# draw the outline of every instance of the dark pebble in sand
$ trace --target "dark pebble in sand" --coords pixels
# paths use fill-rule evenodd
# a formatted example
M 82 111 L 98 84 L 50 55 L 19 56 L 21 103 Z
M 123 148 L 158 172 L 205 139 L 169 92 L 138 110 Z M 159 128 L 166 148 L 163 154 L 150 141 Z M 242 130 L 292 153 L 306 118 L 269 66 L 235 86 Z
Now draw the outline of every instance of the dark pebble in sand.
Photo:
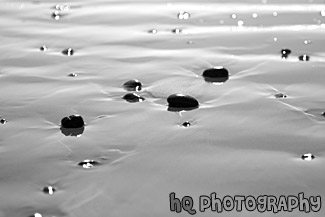
M 177 34 L 181 34 L 182 33 L 182 29 L 177 28 L 172 30 L 171 31 L 171 32 Z
M 325 113 L 324 111 L 321 115 L 324 117 L 325 117 Z
M 126 90 L 131 91 L 140 91 L 142 87 L 142 85 L 140 81 L 136 79 L 132 79 L 134 80 L 130 80 L 124 83 L 123 86 Z
M 64 49 L 62 52 L 64 55 L 71 56 L 74 54 L 74 50 L 71 48 L 66 48 L 68 49 Z
M 277 93 L 273 95 L 275 96 L 273 97 L 278 98 L 285 98 L 288 96 L 282 93 Z
M 191 125 L 192 124 L 188 121 L 185 122 L 181 125 L 184 127 L 190 127 Z
M 72 77 L 77 77 L 77 73 L 71 73 L 67 76 Z
M 309 153 L 305 154 L 304 153 L 301 157 L 303 160 L 310 161 L 314 159 L 315 157 L 313 154 Z
M 291 54 L 291 50 L 289 49 L 282 49 L 281 52 L 283 60 L 284 59 L 288 58 L 289 54 Z
M 52 16 L 53 19 L 58 20 L 59 20 L 61 15 L 59 11 L 54 11 L 51 16 Z
M 299 60 L 302 61 L 309 61 L 310 59 L 311 58 L 307 55 L 306 54 L 299 56 Z
M 61 121 L 61 126 L 64 128 L 80 128 L 84 127 L 84 122 L 83 118 L 79 115 L 71 115 L 68 117 L 64 117 Z
M 157 34 L 159 32 L 155 29 L 152 29 L 148 31 L 148 33 L 153 34 Z
M 42 51 L 46 51 L 47 50 L 47 46 L 44 45 L 40 47 L 41 52 Z
M 205 81 L 210 82 L 223 82 L 227 81 L 229 77 L 229 73 L 227 69 L 221 66 L 215 66 L 217 67 L 210 68 L 205 70 L 202 75 L 204 77 Z
M 48 186 L 43 188 L 43 192 L 46 194 L 53 195 L 56 190 L 55 188 L 51 186 Z
M 128 102 L 133 103 L 137 102 L 141 102 L 145 100 L 145 98 L 141 96 L 137 95 L 139 94 L 133 93 L 129 93 L 125 95 L 124 94 L 123 99 L 124 99 Z
M 8 121 L 5 119 L 1 119 L 0 122 L 2 124 L 6 124 Z
M 191 96 L 178 93 L 179 94 L 173 94 L 168 97 L 167 100 L 169 108 L 167 109 L 170 111 L 175 111 L 190 110 L 200 107 L 198 102 L 195 98 Z
M 83 167 L 84 168 L 89 169 L 87 168 L 91 168 L 95 166 L 100 164 L 98 161 L 86 159 L 86 160 L 79 162 L 78 165 Z

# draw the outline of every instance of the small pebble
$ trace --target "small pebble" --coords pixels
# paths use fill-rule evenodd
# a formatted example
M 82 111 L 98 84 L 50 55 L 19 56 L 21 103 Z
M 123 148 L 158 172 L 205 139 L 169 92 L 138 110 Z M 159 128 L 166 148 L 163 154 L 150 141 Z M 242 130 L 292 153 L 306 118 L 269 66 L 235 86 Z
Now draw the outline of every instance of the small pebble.
M 71 73 L 67 76 L 72 77 L 77 77 L 78 74 L 76 73 Z
M 92 160 L 86 159 L 86 160 L 79 162 L 78 165 L 84 167 L 82 168 L 88 169 L 100 164 L 99 162 Z
M 52 18 L 56 19 L 54 20 L 59 20 L 61 15 L 60 16 L 60 12 L 58 11 L 54 11 L 52 14 Z
M 227 69 L 221 66 L 218 66 L 204 70 L 203 74 L 201 75 L 204 77 L 205 81 L 210 82 L 223 82 L 227 81 L 229 77 L 229 73 Z
M 191 96 L 178 93 L 179 94 L 173 94 L 168 97 L 167 100 L 169 108 L 174 108 L 177 110 L 182 110 L 193 109 L 199 107 L 199 103 L 198 102 L 195 98 Z
M 303 160 L 310 161 L 314 159 L 315 157 L 313 154 L 309 153 L 305 154 L 304 153 L 301 157 Z
M 74 50 L 71 48 L 66 48 L 68 49 L 64 49 L 62 52 L 64 55 L 71 56 L 74 54 Z
M 40 47 L 41 52 L 42 51 L 46 51 L 48 49 L 47 46 L 44 45 Z
M 285 98 L 288 96 L 282 93 L 277 93 L 273 95 L 276 97 L 274 98 Z
M 177 34 L 181 34 L 182 33 L 182 29 L 176 28 L 177 29 L 173 29 L 172 32 L 173 33 Z
M 142 84 L 139 80 L 135 79 L 131 80 L 130 80 L 124 83 L 123 86 L 126 90 L 131 91 L 140 91 L 142 88 Z
M 190 127 L 191 125 L 192 124 L 188 121 L 185 122 L 181 125 L 184 127 Z
M 2 124 L 6 124 L 8 121 L 5 119 L 1 119 L 0 122 Z
M 310 59 L 311 58 L 307 55 L 306 54 L 299 56 L 299 60 L 302 61 L 309 61 Z
M 61 121 L 61 126 L 65 128 L 80 128 L 85 126 L 83 118 L 79 115 L 71 115 L 68 117 L 64 117 Z
M 152 29 L 148 31 L 148 33 L 153 34 L 157 34 L 159 32 L 155 29 Z
M 145 100 L 145 98 L 141 96 L 137 95 L 139 94 L 133 93 L 129 93 L 125 95 L 124 94 L 123 99 L 124 99 L 128 102 L 133 103 L 137 102 L 141 102 Z
M 325 113 L 324 111 L 321 115 L 325 117 Z
M 56 190 L 55 188 L 51 186 L 48 186 L 43 188 L 43 192 L 50 195 L 53 195 Z
M 289 49 L 282 49 L 281 52 L 283 60 L 284 59 L 288 58 L 289 54 L 291 54 L 291 50 Z

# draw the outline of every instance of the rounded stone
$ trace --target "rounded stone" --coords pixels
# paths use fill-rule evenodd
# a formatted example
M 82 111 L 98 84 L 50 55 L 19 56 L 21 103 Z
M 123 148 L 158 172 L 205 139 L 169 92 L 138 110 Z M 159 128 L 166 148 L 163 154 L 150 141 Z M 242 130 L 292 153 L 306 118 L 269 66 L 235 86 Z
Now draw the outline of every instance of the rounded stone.
M 310 161 L 314 159 L 315 157 L 313 154 L 309 153 L 305 154 L 304 154 L 301 156 L 302 160 Z
M 131 91 L 140 91 L 142 88 L 142 84 L 139 80 L 135 79 L 131 80 L 130 80 L 124 83 L 123 86 L 126 90 Z
M 54 187 L 50 186 L 47 186 L 43 188 L 43 192 L 46 194 L 53 195 L 56 190 Z
M 74 50 L 71 48 L 66 48 L 68 49 L 64 49 L 62 52 L 64 55 L 71 56 L 74 54 Z
M 145 98 L 135 93 L 129 93 L 125 95 L 124 94 L 123 99 L 124 99 L 128 102 L 133 103 L 137 102 L 141 102 L 145 100 Z
M 324 118 L 325 116 L 325 112 L 322 112 L 321 116 L 322 115 Z
M 222 66 L 218 66 L 204 70 L 203 74 L 201 75 L 204 77 L 205 81 L 210 82 L 223 82 L 227 81 L 229 77 L 229 73 L 227 69 Z
M 281 50 L 282 58 L 286 59 L 286 57 L 287 59 L 290 53 L 291 55 L 291 50 L 286 48 Z
M 309 61 L 310 59 L 311 58 L 307 55 L 306 54 L 299 56 L 299 60 L 302 61 Z
M 181 125 L 184 127 L 190 127 L 191 125 L 192 124 L 188 121 L 186 121 Z
M 100 164 L 98 161 L 86 159 L 87 160 L 84 160 L 78 163 L 78 165 L 84 167 L 82 168 L 88 169 Z
M 64 117 L 61 121 L 61 126 L 64 128 L 81 128 L 85 126 L 83 118 L 79 115 L 71 115 L 68 117 Z
M 41 52 L 42 51 L 46 51 L 48 49 L 46 45 L 44 45 L 40 47 Z
M 6 124 L 8 121 L 5 119 L 1 119 L 0 122 L 2 124 Z
M 168 97 L 167 100 L 169 108 L 179 110 L 190 110 L 199 107 L 199 103 L 194 97 L 187 95 L 182 94 L 180 93 L 176 93 L 178 94 L 173 94 Z
M 283 93 L 277 93 L 273 95 L 275 96 L 273 97 L 278 98 L 285 98 L 288 96 Z

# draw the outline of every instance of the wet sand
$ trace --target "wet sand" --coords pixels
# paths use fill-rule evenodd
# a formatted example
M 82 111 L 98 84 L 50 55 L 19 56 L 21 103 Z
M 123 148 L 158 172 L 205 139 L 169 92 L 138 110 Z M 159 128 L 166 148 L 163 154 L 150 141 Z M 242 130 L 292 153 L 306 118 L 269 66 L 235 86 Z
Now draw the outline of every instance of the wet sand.
M 28 217 L 39 213 L 43 216 L 69 217 L 98 216 L 122 217 L 127 216 L 191 216 L 186 212 L 172 213 L 169 208 L 169 194 L 174 191 L 177 197 L 192 196 L 199 216 L 275 216 L 272 212 L 249 211 L 216 213 L 209 210 L 203 213 L 198 211 L 198 196 L 216 192 L 219 196 L 250 195 L 296 195 L 302 191 L 307 196 L 325 196 L 324 184 L 325 122 L 324 60 L 325 5 L 323 1 L 289 0 L 206 1 L 200 2 L 170 1 L 73 1 L 66 2 L 44 1 L 12 1 L 2 0 L 0 10 L 0 119 L 4 119 L 0 125 L 0 217 Z M 168 111 L 166 98 L 175 92 L 194 96 L 201 106 L 190 111 L 176 112 Z M 78 136 L 66 136 L 60 130 L 61 119 L 72 114 L 80 114 L 86 123 L 83 133 Z M 230 72 L 229 78 L 224 84 L 207 83 L 201 75 L 204 70 L 216 66 L 223 66 Z M 145 98 L 142 102 L 130 103 L 122 98 L 127 92 L 122 84 L 131 79 L 142 81 L 143 89 L 136 93 Z M 325 212 L 323 207 L 319 212 L 279 212 L 277 216 L 324 216 Z M 87 159 L 100 163 L 86 169 L 77 164 Z M 190 19 L 178 19 L 179 11 L 190 12 Z M 310 161 L 302 160 L 301 155 L 312 153 L 316 157 Z M 284 47 L 292 51 L 286 59 L 280 57 Z M 42 190 L 51 185 L 56 191 L 51 195 Z M 66 55 L 61 52 L 69 47 L 73 49 L 73 55 Z M 309 55 L 309 61 L 299 61 L 299 55 Z M 181 125 L 186 120 L 191 124 L 188 128 Z M 281 92 L 285 97 L 274 97 Z

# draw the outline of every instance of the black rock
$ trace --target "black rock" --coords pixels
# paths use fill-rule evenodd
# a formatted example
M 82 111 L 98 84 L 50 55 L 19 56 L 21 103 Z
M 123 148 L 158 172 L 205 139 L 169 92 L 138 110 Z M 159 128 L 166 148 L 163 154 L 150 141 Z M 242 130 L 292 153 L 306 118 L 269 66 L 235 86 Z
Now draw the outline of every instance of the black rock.
M 68 117 L 64 117 L 61 121 L 61 127 L 64 128 L 81 128 L 85 126 L 83 118 L 79 115 L 72 115 Z
M 44 187 L 43 190 L 44 193 L 47 194 L 51 195 L 55 193 L 54 192 L 57 190 L 55 188 L 51 186 L 46 186 L 48 187 Z
M 227 69 L 221 66 L 217 66 L 217 67 L 210 68 L 205 70 L 202 75 L 204 77 L 205 81 L 210 82 L 224 82 L 228 80 L 229 78 L 229 73 Z
M 5 119 L 1 119 L 0 122 L 2 124 L 6 124 L 7 122 L 7 120 Z
M 188 121 L 185 122 L 181 125 L 184 127 L 190 127 L 191 125 L 192 124 Z
M 61 52 L 64 54 L 68 56 L 72 56 L 74 54 L 74 50 L 72 48 L 68 48 L 66 49 L 65 49 Z
M 309 153 L 307 154 L 303 154 L 301 157 L 303 160 L 310 161 L 314 159 L 315 157 L 313 154 Z
M 41 52 L 42 51 L 46 51 L 47 50 L 47 46 L 44 45 L 40 47 Z
M 168 109 L 170 111 L 174 111 L 191 110 L 199 107 L 199 104 L 197 100 L 193 97 L 188 95 L 181 94 L 177 93 L 179 94 L 174 94 L 170 95 L 167 99 L 168 105 L 169 106 Z
M 86 160 L 79 162 L 78 165 L 83 167 L 84 168 L 89 169 L 87 168 L 91 168 L 95 166 L 100 164 L 100 162 L 93 160 L 86 159 Z
M 131 91 L 140 91 L 142 89 L 142 85 L 140 81 L 136 79 L 132 79 L 134 80 L 130 80 L 124 83 L 123 86 L 126 90 Z
M 324 111 L 321 115 L 325 117 L 325 113 Z
M 124 99 L 128 102 L 132 103 L 144 101 L 145 99 L 144 97 L 137 95 L 139 94 L 133 93 L 129 93 L 125 95 L 124 94 L 123 99 Z
M 299 56 L 299 60 L 302 61 L 309 61 L 310 59 L 311 58 L 307 55 L 306 54 Z
M 273 97 L 278 98 L 285 98 L 288 96 L 282 93 L 277 93 L 273 95 L 275 96 Z
M 288 58 L 289 54 L 291 54 L 291 50 L 286 48 L 287 49 L 282 49 L 281 52 L 283 60 L 284 59 Z

